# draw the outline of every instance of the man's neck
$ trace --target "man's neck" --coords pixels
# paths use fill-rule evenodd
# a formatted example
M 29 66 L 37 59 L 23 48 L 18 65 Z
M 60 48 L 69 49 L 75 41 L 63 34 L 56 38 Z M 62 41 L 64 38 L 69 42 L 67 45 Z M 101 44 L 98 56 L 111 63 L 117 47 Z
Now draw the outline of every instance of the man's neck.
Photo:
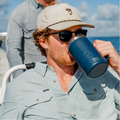
M 77 68 L 76 65 L 70 65 L 72 66 L 68 65 L 64 65 L 53 63 L 48 64 L 50 63 L 47 64 L 51 65 L 54 69 L 54 70 L 56 73 L 58 77 L 61 87 L 63 91 L 68 92 L 69 87 L 72 80 L 74 74 Z
M 45 7 L 52 5 L 56 4 L 55 3 L 55 1 L 53 0 L 36 0 Z
M 64 69 L 55 69 L 56 72 L 60 83 L 61 87 L 63 91 L 68 92 L 70 84 L 72 80 L 75 70 L 75 68 L 73 67 L 67 67 Z

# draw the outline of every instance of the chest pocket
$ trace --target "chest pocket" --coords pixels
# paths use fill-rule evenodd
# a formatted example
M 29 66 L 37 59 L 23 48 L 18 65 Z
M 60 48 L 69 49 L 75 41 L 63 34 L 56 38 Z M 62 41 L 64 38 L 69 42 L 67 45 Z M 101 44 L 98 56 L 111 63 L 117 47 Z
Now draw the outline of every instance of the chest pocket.
M 47 92 L 43 93 L 45 92 L 42 92 L 38 93 L 34 93 L 27 96 L 26 95 L 25 102 L 26 107 L 30 107 L 34 105 L 40 104 L 45 102 L 49 102 L 52 98 L 51 94 L 49 93 L 51 92 Z
M 87 97 L 90 101 L 94 101 L 98 100 L 103 99 L 106 97 L 106 92 L 108 91 L 105 91 L 105 90 L 99 82 L 97 81 L 98 82 L 85 83 L 81 83 L 81 86 L 83 91 Z
M 33 33 L 36 29 L 37 28 L 36 21 L 33 21 L 29 22 L 25 22 L 24 31 L 24 36 L 25 38 L 29 38 L 34 37 L 32 35 Z
M 30 116 L 31 119 L 34 119 L 31 117 L 36 116 L 39 118 L 43 119 L 44 118 L 48 118 L 46 117 L 50 118 L 55 115 L 55 116 L 59 113 L 55 113 L 59 110 L 57 110 L 57 106 L 54 99 L 53 98 L 52 93 L 49 91 L 44 91 L 46 92 L 40 91 L 42 92 L 34 93 L 33 93 L 25 97 L 24 101 L 25 103 L 25 107 L 26 109 L 24 113 L 24 118 Z

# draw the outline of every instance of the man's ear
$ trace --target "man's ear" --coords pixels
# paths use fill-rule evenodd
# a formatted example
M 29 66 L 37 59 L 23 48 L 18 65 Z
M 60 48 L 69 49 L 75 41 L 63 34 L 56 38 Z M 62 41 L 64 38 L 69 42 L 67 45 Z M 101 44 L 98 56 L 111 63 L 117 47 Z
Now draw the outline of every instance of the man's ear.
M 45 49 L 49 48 L 48 47 L 48 42 L 44 39 L 40 37 L 39 40 L 39 44 Z

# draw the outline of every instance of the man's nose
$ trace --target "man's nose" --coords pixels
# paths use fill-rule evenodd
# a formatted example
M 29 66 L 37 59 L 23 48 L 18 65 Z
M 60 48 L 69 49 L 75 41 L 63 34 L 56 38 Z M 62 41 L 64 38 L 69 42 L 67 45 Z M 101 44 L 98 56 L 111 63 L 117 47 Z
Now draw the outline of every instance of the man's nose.
M 68 43 L 76 36 L 74 32 L 73 31 L 72 36 L 69 42 Z
M 76 36 L 74 32 L 72 34 L 72 38 Z

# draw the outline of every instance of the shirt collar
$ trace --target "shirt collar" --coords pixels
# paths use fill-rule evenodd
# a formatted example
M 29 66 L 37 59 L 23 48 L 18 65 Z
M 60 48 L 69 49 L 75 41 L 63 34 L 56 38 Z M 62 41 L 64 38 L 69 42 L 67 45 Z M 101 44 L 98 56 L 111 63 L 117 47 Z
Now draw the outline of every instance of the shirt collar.
M 46 73 L 48 69 L 51 69 L 49 70 L 54 71 L 53 67 L 52 67 L 46 63 L 44 63 L 36 62 L 35 69 L 35 71 L 39 73 L 43 76 L 45 76 Z M 75 77 L 78 79 L 82 76 L 83 72 L 81 68 L 80 67 L 79 65 L 78 68 L 75 73 L 74 76 Z
M 50 70 L 54 72 L 55 72 L 52 66 L 48 65 L 46 64 L 48 63 L 44 63 L 36 62 L 35 68 L 34 68 L 36 72 L 37 72 L 43 76 L 44 77 L 45 76 L 47 71 Z M 83 73 L 82 69 L 78 66 L 78 68 L 75 73 L 73 77 L 73 81 L 72 79 L 68 92 L 70 92 L 78 81 L 79 81 L 83 74 Z
M 36 0 L 31 0 L 31 1 L 35 7 L 36 9 L 40 7 L 40 6 L 44 8 L 44 6 Z M 55 0 L 56 4 L 58 4 L 62 2 L 59 0 Z
M 36 62 L 35 69 L 35 71 L 42 75 L 43 76 L 45 76 L 47 71 L 50 70 L 54 72 L 55 72 L 52 66 L 48 65 L 47 62 L 39 63 L 41 62 Z
M 83 71 L 79 65 L 78 68 L 75 73 L 69 87 L 68 94 L 71 90 L 72 92 L 72 90 L 78 81 L 81 80 L 82 74 L 83 76 Z
M 43 76 L 45 76 L 48 66 L 46 63 L 44 63 L 36 62 L 35 69 L 35 71 L 42 75 Z
M 41 5 L 43 8 L 43 5 L 41 4 L 36 0 L 31 0 L 31 1 L 35 7 L 36 9 L 40 7 Z

